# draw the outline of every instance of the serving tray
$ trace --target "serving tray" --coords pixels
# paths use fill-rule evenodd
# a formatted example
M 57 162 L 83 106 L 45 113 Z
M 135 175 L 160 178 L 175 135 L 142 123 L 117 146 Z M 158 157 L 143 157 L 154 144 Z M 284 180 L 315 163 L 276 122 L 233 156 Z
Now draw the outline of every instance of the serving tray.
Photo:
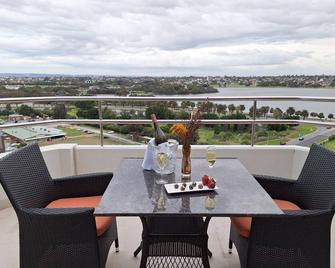
M 185 182 L 175 183 L 165 184 L 164 186 L 168 194 L 175 194 L 186 193 L 201 192 L 212 191 L 218 189 L 220 189 L 216 186 L 213 188 L 208 188 L 208 186 L 203 185 L 203 187 L 202 189 L 198 188 L 198 185 L 203 183 L 201 181 L 197 181 L 195 182 Z M 193 184 L 191 183 L 196 183 L 196 186 L 192 188 L 191 190 L 189 186 Z M 185 190 L 181 190 L 181 188 L 183 184 L 186 184 Z M 176 183 L 178 186 L 178 188 L 175 188 Z

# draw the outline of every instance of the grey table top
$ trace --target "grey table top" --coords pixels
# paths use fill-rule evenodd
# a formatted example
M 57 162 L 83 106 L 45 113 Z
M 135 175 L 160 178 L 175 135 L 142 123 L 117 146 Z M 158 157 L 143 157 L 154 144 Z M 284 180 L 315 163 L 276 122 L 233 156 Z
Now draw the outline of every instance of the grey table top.
M 217 180 L 218 190 L 212 192 L 196 193 L 187 193 L 175 195 L 170 195 L 166 193 L 164 186 L 156 184 L 155 181 L 160 175 L 152 171 L 146 171 L 141 168 L 142 159 L 136 158 L 127 158 L 122 160 L 103 196 L 101 201 L 95 210 L 95 215 L 99 216 L 106 215 L 123 216 L 168 215 L 175 216 L 179 215 L 206 216 L 270 216 L 283 214 L 271 198 L 246 169 L 238 159 L 228 158 L 223 158 L 217 159 L 213 168 L 209 169 L 206 160 L 198 158 L 192 160 L 192 181 L 197 181 L 201 180 L 202 175 L 207 174 Z M 173 174 L 165 175 L 170 183 L 181 181 L 181 174 L 180 159 L 177 159 L 176 171 Z

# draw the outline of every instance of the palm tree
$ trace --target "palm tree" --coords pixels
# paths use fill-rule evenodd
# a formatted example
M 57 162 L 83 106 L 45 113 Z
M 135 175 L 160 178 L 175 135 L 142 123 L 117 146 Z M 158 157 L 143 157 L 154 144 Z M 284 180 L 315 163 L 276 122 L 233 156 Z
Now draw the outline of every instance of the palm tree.
M 232 114 L 236 109 L 235 105 L 233 104 L 229 104 L 228 107 L 229 112 Z
M 304 121 L 305 119 L 305 118 L 309 116 L 309 112 L 306 110 L 302 110 L 301 115 L 303 118 Z
M 291 116 L 295 113 L 295 111 L 294 107 L 288 107 L 288 109 L 286 111 L 287 114 Z

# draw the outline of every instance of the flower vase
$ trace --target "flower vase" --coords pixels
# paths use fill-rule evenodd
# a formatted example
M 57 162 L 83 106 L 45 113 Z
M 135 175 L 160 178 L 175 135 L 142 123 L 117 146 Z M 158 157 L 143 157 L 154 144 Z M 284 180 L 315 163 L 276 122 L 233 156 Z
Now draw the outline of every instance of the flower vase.
M 183 145 L 182 148 L 182 166 L 181 171 L 183 179 L 184 178 L 190 178 L 191 174 L 191 145 Z

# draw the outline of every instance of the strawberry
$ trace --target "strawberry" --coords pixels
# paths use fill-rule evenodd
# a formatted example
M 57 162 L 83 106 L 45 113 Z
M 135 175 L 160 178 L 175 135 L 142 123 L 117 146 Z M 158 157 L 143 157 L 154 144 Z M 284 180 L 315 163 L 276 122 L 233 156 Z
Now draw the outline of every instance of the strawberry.
M 205 174 L 202 178 L 202 183 L 203 185 L 207 185 L 209 181 L 209 177 L 206 175 Z
M 210 187 L 211 189 L 215 188 L 216 184 L 216 183 L 215 179 L 211 178 L 208 183 L 207 185 L 209 189 Z

